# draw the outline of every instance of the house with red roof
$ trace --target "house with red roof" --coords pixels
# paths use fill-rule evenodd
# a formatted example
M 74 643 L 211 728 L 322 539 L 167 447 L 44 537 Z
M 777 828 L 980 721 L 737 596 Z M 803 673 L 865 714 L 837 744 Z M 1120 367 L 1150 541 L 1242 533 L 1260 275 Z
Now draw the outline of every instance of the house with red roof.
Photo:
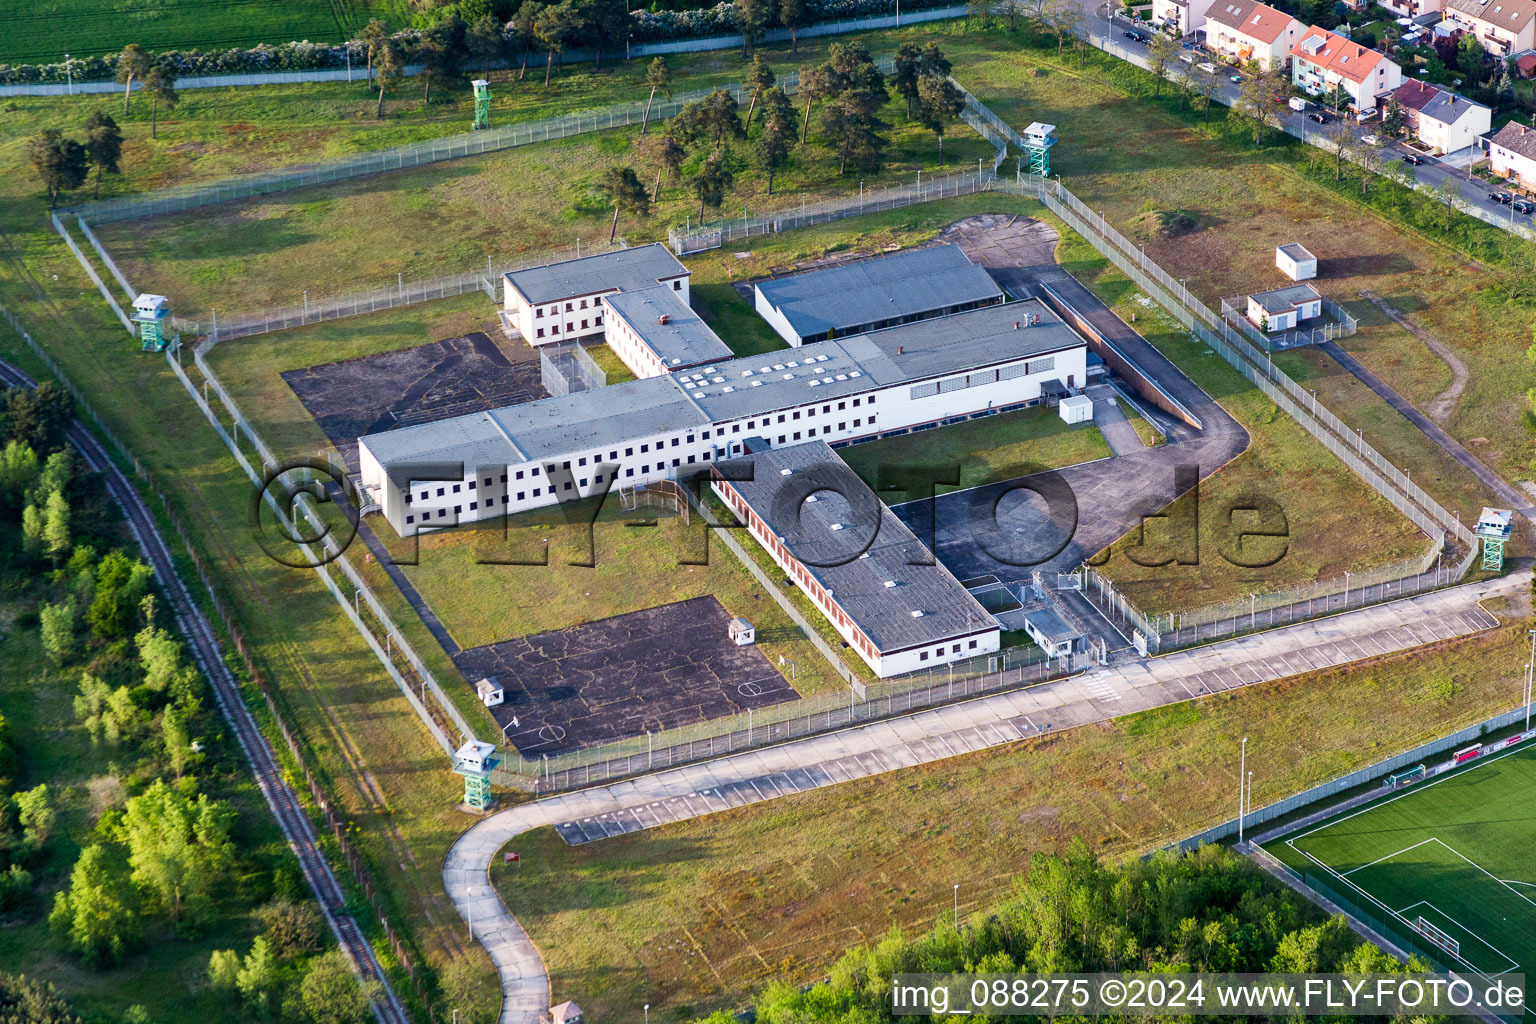
M 1337 89 L 1348 98 L 1348 106 L 1362 116 L 1377 111 L 1380 102 L 1402 84 L 1401 67 L 1382 53 L 1365 47 L 1333 32 L 1313 26 L 1290 49 L 1293 83 L 1311 96 L 1325 96 Z
M 1206 11 L 1206 47 L 1221 57 L 1240 64 L 1255 61 L 1265 68 L 1284 67 L 1289 59 L 1288 53 L 1293 43 L 1302 36 L 1305 26 L 1292 16 L 1255 0 L 1216 0 Z
M 1491 109 L 1433 84 L 1413 79 L 1405 79 L 1393 95 L 1406 112 L 1408 124 L 1415 136 L 1437 156 L 1458 151 L 1470 147 L 1491 128 Z

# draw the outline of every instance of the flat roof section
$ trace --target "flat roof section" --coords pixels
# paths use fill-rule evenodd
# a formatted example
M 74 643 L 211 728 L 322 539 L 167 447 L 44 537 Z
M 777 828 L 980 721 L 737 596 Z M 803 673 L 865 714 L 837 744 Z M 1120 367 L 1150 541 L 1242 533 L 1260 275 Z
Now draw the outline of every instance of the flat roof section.
M 1296 308 L 1301 302 L 1316 301 L 1322 297 L 1310 284 L 1299 283 L 1289 286 L 1250 294 L 1249 298 L 1257 303 L 1268 313 L 1282 313 Z
M 604 297 L 604 301 L 630 325 L 670 371 L 730 359 L 735 354 L 671 286 L 657 284 L 650 287 L 624 291 Z
M 728 483 L 883 655 L 997 627 L 997 622 L 825 442 L 817 441 L 772 450 L 721 464 L 722 475 L 730 472 L 726 467 L 752 465 L 752 480 Z M 816 490 L 796 504 L 793 499 L 809 486 L 805 475 L 815 472 L 815 481 L 833 483 L 839 491 Z
M 630 290 L 654 286 L 663 278 L 685 275 L 690 273 L 662 243 L 645 245 L 507 273 L 504 279 L 530 303 L 537 304 L 575 296 L 594 294 L 614 289 Z
M 973 264 L 958 245 L 948 244 L 910 250 L 851 264 L 758 283 L 756 289 L 770 305 L 777 309 L 801 338 L 823 337 L 829 331 L 843 331 L 869 324 L 965 304 L 1003 299 L 1002 291 L 983 268 Z
M 1294 261 L 1300 262 L 1315 259 L 1314 255 L 1302 245 L 1299 243 L 1288 243 L 1278 247 L 1278 249 Z

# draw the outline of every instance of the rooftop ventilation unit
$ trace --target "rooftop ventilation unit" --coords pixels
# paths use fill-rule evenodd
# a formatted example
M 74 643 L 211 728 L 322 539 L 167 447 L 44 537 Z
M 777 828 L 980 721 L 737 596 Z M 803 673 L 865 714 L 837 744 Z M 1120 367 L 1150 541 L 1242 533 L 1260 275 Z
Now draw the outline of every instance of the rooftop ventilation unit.
M 883 583 L 884 588 L 889 589 L 895 588 L 898 585 L 896 581 L 892 580 L 888 580 Z
M 911 610 L 910 615 L 913 619 L 920 618 L 924 616 L 924 612 L 921 610 Z
M 840 531 L 844 528 L 842 523 L 832 523 L 829 528 L 831 531 L 836 532 Z
M 781 476 L 786 477 L 792 475 L 792 470 L 789 468 L 782 468 L 779 472 Z

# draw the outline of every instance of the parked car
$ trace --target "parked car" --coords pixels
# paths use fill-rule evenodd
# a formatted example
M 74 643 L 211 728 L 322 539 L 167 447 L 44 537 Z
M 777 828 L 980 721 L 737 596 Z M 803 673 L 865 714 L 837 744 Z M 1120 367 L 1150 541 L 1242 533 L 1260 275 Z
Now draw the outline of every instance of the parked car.
M 1488 200 L 1503 204 L 1510 204 L 1513 198 L 1509 193 L 1502 191 L 1488 193 Z
M 1193 64 L 1195 59 L 1195 55 L 1187 52 L 1179 54 L 1178 59 L 1180 62 L 1188 64 Z
M 1417 154 L 1410 153 L 1403 156 L 1403 161 L 1411 165 L 1421 165 L 1425 163 L 1424 157 Z
M 1198 69 L 1211 74 L 1214 74 L 1218 71 L 1216 65 L 1212 62 L 1206 61 L 1197 65 Z
M 1526 199 L 1514 199 L 1511 203 L 1512 209 L 1516 212 L 1527 216 L 1536 210 L 1536 203 Z
M 1303 98 L 1294 96 L 1289 98 L 1288 103 L 1291 110 L 1298 112 L 1304 112 L 1307 107 L 1307 102 Z
M 1146 43 L 1149 37 L 1141 31 L 1132 29 L 1123 32 L 1123 37 L 1137 43 Z
M 1331 120 L 1328 115 L 1320 111 L 1316 111 L 1308 115 L 1309 119 L 1319 124 L 1328 124 Z
M 1367 134 L 1361 137 L 1362 144 L 1375 147 L 1383 144 L 1381 139 L 1377 136 L 1373 134 Z

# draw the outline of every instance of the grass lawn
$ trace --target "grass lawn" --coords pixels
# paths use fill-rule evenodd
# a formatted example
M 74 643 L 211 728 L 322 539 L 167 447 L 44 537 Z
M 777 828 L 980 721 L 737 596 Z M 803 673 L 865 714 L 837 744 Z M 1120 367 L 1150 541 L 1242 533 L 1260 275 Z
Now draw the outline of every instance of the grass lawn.
M 847 948 L 876 938 L 892 925 L 918 930 L 951 913 L 952 883 L 959 882 L 962 913 L 984 910 L 1002 896 L 1034 850 L 1061 850 L 1077 835 L 1106 857 L 1128 856 L 1179 838 L 1230 816 L 1237 736 L 1248 735 L 1257 806 L 1367 764 L 1509 707 L 1521 667 L 1527 604 L 1522 598 L 1509 625 L 1419 656 L 1261 685 L 1004 748 L 573 848 L 545 828 L 517 839 L 518 865 L 493 864 L 493 880 L 543 954 L 556 999 L 573 999 L 596 1018 L 618 1017 L 637 1001 L 650 1003 L 653 1020 L 683 1021 L 720 1008 L 735 1011 L 767 980 L 813 981 Z
M 136 288 L 166 294 L 183 314 L 203 318 L 212 306 L 230 314 L 299 301 L 306 289 L 310 299 L 391 285 L 401 273 L 408 280 L 485 267 L 488 256 L 499 262 L 526 259 L 607 238 L 613 207 L 597 186 L 606 167 L 631 164 L 650 186 L 656 166 L 639 148 L 638 128 L 585 135 L 444 163 L 203 208 L 162 218 L 102 225 L 98 233 Z M 838 175 L 838 164 L 812 127 L 812 143 L 776 176 L 774 197 L 764 194 L 765 181 L 747 160 L 745 143 L 731 157 L 737 179 L 723 210 L 707 210 L 709 221 L 789 204 L 801 194 L 842 195 L 859 190 L 860 174 Z M 904 120 L 900 102 L 887 106 L 891 143 L 884 168 L 868 177 L 869 187 L 938 171 L 934 135 L 914 122 Z M 632 243 L 665 239 L 667 227 L 700 220 L 699 199 L 680 183 L 667 181 L 650 218 L 621 217 L 618 230 Z M 961 124 L 945 142 L 949 167 L 972 165 L 993 149 Z M 685 182 L 706 156 L 696 151 L 682 167 Z
M 1163 446 L 1167 441 L 1166 435 L 1143 416 L 1136 406 L 1122 399 L 1118 403 L 1126 418 L 1144 445 L 1149 448 Z
M 1271 844 L 1269 849 L 1297 869 L 1317 877 L 1367 912 L 1379 914 L 1378 905 L 1389 907 L 1411 922 L 1424 918 L 1459 943 L 1459 957 L 1486 975 L 1536 970 L 1536 877 L 1527 848 L 1532 801 L 1536 799 L 1536 749 L 1527 746 L 1482 759 L 1453 774 L 1416 784 L 1397 795 Z M 1440 951 L 1415 934 L 1405 934 L 1433 956 Z
M 1101 432 L 1092 424 L 1067 425 L 1054 410 L 1041 407 L 1014 412 L 839 449 L 842 459 L 872 488 L 878 488 L 882 468 L 919 464 L 958 465 L 960 490 L 1022 475 L 1021 470 L 1057 469 L 1113 455 Z M 902 491 L 876 489 L 883 501 L 893 504 L 910 499 Z
M 35 0 L 11 6 L 0 15 L 0 63 L 61 63 L 65 50 L 77 57 L 111 53 L 134 41 L 151 50 L 196 49 L 206 51 L 300 40 L 334 44 L 359 31 L 371 16 L 389 17 L 381 9 L 389 5 L 371 0 L 347 0 L 323 4 L 307 0 L 147 0 L 127 6 L 113 0 Z

